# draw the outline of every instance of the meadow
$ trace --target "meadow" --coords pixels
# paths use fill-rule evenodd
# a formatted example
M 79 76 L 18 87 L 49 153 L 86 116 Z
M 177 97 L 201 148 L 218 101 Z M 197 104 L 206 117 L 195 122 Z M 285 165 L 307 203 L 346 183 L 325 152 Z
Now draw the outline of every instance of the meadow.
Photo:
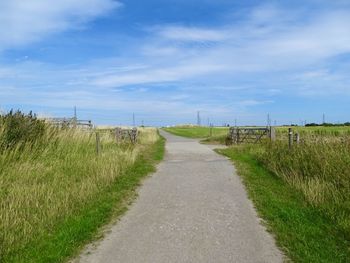
M 209 143 L 224 143 L 229 128 L 227 127 L 218 127 L 198 126 L 173 126 L 175 127 L 164 128 L 164 130 L 176 135 L 191 138 L 198 138 L 202 139 L 202 142 Z
M 0 262 L 62 262 L 75 253 L 88 241 L 94 238 L 100 227 L 125 211 L 127 204 L 135 194 L 135 189 L 143 177 L 154 170 L 156 162 L 162 158 L 164 142 L 159 136 L 156 129 L 141 129 L 138 143 L 134 145 L 127 142 L 117 144 L 112 134 L 107 132 L 101 134 L 101 150 L 99 155 L 96 154 L 96 144 L 95 131 L 86 131 L 78 129 L 57 129 L 30 116 L 16 113 L 11 116 L 1 117 L 0 122 L 0 256 Z
M 292 127 L 294 132 L 300 134 L 301 142 L 292 146 L 291 150 L 288 146 L 288 127 L 278 127 L 276 133 L 278 139 L 274 142 L 266 141 L 260 144 L 249 144 L 233 145 L 226 149 L 217 150 L 218 152 L 227 156 L 233 160 L 238 172 L 246 186 L 250 197 L 253 201 L 261 217 L 266 220 L 269 231 L 273 232 L 279 245 L 293 262 L 350 262 L 350 127 Z

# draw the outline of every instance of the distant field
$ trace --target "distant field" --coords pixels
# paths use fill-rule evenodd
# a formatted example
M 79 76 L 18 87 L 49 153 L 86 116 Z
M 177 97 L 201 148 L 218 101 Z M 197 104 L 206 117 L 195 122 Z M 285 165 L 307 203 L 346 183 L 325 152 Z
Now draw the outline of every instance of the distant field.
M 273 143 L 265 142 L 261 144 L 237 145 L 219 151 L 234 160 L 238 172 L 242 177 L 250 195 L 260 215 L 266 220 L 268 227 L 276 236 L 278 243 L 292 260 L 296 262 L 350 262 L 350 127 L 293 127 L 293 133 L 300 133 L 301 143 L 289 150 L 287 136 L 289 127 L 276 127 L 277 141 Z M 175 127 L 167 130 L 178 135 L 194 138 L 205 138 L 205 141 L 211 141 L 214 137 L 208 137 L 208 127 Z M 228 128 L 216 129 L 216 141 L 224 142 Z
M 226 135 L 228 131 L 228 127 L 213 127 L 213 128 L 201 126 L 174 126 L 176 127 L 164 128 L 164 130 L 176 135 L 182 136 L 190 138 L 206 138 L 210 137 L 210 135 L 214 136 L 212 137 Z M 209 132 L 212 130 L 212 133 Z
M 302 127 L 294 126 L 290 128 L 292 128 L 294 132 L 298 132 L 301 135 L 313 134 L 316 135 L 333 136 L 337 136 L 350 135 L 350 126 L 327 127 L 320 126 L 316 127 Z M 287 134 L 288 130 L 288 127 L 277 127 L 277 133 L 280 134 Z
M 169 132 L 175 135 L 191 138 L 196 138 L 203 139 L 203 141 L 201 142 L 208 143 L 216 143 L 223 144 L 225 143 L 225 139 L 228 132 L 229 127 L 211 127 L 213 128 L 202 126 L 174 126 L 176 127 L 164 128 L 164 130 Z
M 203 142 L 212 143 L 225 143 L 225 138 L 228 133 L 229 127 L 212 127 L 212 133 L 210 133 L 210 128 L 203 126 L 175 126 L 173 127 L 163 129 L 175 135 L 191 138 L 203 139 Z M 292 128 L 294 133 L 299 133 L 301 137 L 308 138 L 308 136 L 325 137 L 332 137 L 345 136 L 350 135 L 350 126 L 325 127 L 321 126 L 315 127 L 302 127 L 296 126 L 288 127 L 276 126 L 276 132 L 277 138 L 285 138 L 288 134 L 288 128 Z

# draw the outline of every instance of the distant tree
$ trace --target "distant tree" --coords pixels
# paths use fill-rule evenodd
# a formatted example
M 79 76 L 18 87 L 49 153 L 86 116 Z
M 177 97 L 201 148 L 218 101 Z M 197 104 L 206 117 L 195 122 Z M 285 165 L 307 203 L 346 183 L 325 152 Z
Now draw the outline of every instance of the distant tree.
M 306 127 L 310 127 L 319 126 L 319 124 L 313 123 L 309 123 L 305 124 Z

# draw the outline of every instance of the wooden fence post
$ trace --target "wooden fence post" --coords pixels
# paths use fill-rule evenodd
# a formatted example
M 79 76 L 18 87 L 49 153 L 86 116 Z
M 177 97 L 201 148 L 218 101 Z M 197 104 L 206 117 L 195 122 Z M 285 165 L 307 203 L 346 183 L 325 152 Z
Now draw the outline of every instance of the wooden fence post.
M 134 145 L 137 141 L 137 131 L 138 133 L 137 128 L 133 128 L 131 132 L 132 136 L 132 142 Z
M 270 141 L 275 141 L 276 139 L 276 137 L 275 128 L 271 126 L 269 128 L 269 135 Z
M 98 156 L 100 153 L 100 135 L 97 131 L 96 134 L 96 152 Z
M 118 126 L 116 129 L 115 127 L 115 134 L 116 142 L 119 143 L 122 138 L 121 130 Z
M 295 138 L 296 144 L 299 144 L 300 142 L 300 137 L 299 133 L 295 133 Z
M 289 145 L 290 150 L 292 148 L 293 138 L 293 133 L 292 128 L 288 128 L 288 131 Z

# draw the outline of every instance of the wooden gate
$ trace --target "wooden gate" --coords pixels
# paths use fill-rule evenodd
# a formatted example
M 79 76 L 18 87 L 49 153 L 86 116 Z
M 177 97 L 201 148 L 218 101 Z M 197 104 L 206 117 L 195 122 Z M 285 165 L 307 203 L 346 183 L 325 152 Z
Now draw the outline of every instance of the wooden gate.
M 137 142 L 138 132 L 137 128 L 128 129 L 124 128 L 125 129 L 118 127 L 115 130 L 115 134 L 117 142 L 124 141 L 129 139 L 131 143 L 135 144 Z
M 256 127 L 252 128 L 240 127 L 230 127 L 228 135 L 226 139 L 226 143 L 227 145 L 244 143 L 258 143 L 262 141 L 262 139 L 267 138 L 271 140 L 275 140 L 275 131 L 274 127 Z
M 74 117 L 72 118 L 50 118 L 46 119 L 48 122 L 55 126 L 63 128 L 74 128 L 78 127 L 79 128 L 92 129 L 93 127 L 92 121 L 90 120 L 79 120 Z

